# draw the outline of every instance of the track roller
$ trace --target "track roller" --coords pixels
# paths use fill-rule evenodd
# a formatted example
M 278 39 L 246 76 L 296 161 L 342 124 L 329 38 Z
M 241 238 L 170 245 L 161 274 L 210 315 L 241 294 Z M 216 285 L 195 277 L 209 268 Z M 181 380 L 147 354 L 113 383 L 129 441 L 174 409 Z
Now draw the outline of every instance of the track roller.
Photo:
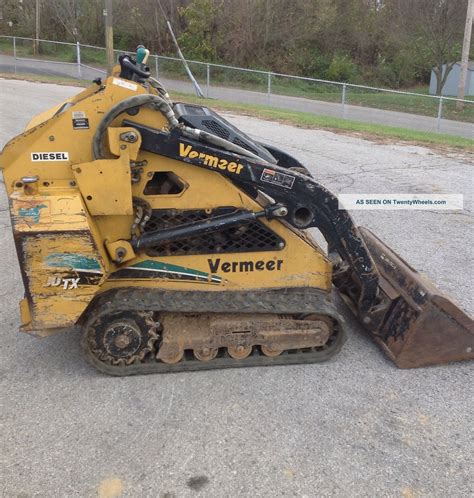
M 218 348 L 202 348 L 204 349 L 194 350 L 193 353 L 196 359 L 200 361 L 206 362 L 215 359 L 218 353 Z
M 246 346 L 238 345 L 236 346 L 229 347 L 228 346 L 227 351 L 230 357 L 234 359 L 238 360 L 246 358 L 251 354 L 252 350 L 252 346 Z

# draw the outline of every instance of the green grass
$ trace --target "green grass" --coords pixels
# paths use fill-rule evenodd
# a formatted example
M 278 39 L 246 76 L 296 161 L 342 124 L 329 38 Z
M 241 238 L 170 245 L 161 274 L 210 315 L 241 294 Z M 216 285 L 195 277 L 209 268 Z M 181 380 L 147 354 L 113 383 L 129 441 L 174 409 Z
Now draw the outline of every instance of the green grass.
M 346 94 L 346 100 L 347 104 L 388 110 L 436 117 L 438 114 L 439 100 L 436 98 L 420 97 L 413 95 L 409 95 L 386 92 L 379 92 L 349 88 Z M 474 122 L 474 100 L 470 104 L 465 104 L 464 109 L 460 111 L 456 109 L 456 103 L 448 100 L 443 100 L 442 117 L 445 119 L 468 122 Z
M 101 50 L 85 47 L 81 47 L 81 62 L 84 64 L 91 65 L 95 67 L 97 66 L 106 69 L 106 54 L 105 50 Z
M 16 44 L 16 53 L 17 57 L 26 58 L 31 58 L 73 63 L 77 62 L 77 58 L 76 47 L 72 45 L 64 45 L 51 42 L 39 42 L 39 51 L 35 55 L 33 41 L 17 39 Z M 94 66 L 106 66 L 106 57 L 105 50 L 85 47 L 81 46 L 81 63 Z M 11 40 L 0 39 L 0 53 L 13 56 L 13 45 Z
M 76 46 L 58 44 L 45 42 L 40 42 L 39 47 L 39 51 L 35 55 L 33 42 L 29 40 L 16 39 L 16 53 L 17 57 L 42 59 L 65 62 L 76 62 Z M 0 39 L 0 53 L 8 55 L 13 55 L 13 45 L 11 40 Z
M 303 112 L 284 110 L 262 105 L 252 104 L 234 103 L 212 99 L 200 99 L 193 95 L 175 92 L 170 92 L 176 101 L 183 101 L 205 105 L 218 110 L 227 111 L 248 115 L 267 120 L 282 122 L 299 127 L 330 130 L 343 133 L 356 134 L 369 139 L 373 138 L 414 143 L 430 146 L 452 147 L 474 152 L 474 140 L 450 135 L 427 132 L 395 127 L 369 124 L 339 118 L 323 116 Z M 0 78 L 13 78 L 50 83 L 63 84 L 77 86 L 87 86 L 90 82 L 51 76 L 41 76 L 33 74 L 23 74 L 15 76 L 11 74 L 0 74 Z

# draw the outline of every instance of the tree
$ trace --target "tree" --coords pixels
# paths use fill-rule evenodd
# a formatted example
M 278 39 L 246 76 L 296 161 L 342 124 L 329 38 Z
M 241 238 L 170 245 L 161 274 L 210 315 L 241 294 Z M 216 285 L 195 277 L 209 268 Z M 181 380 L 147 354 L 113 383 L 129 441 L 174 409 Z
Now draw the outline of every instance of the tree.
M 17 0 L 5 0 L 2 4 L 2 9 L 3 19 L 6 25 L 11 26 L 11 30 L 5 31 L 5 35 L 12 33 L 18 36 L 30 37 L 34 37 L 35 23 L 35 0 L 27 0 L 20 2 Z
M 436 94 L 441 95 L 450 72 L 460 56 L 465 14 L 468 0 L 394 0 L 396 13 L 407 43 L 412 43 L 414 51 L 433 69 L 437 81 Z
M 79 41 L 79 23 L 82 9 L 80 3 L 84 3 L 77 0 L 50 0 L 49 5 L 54 14 L 54 18 L 58 20 L 65 30 L 75 42 Z
M 368 84 L 398 87 L 427 82 L 433 68 L 438 80 L 437 94 L 441 92 L 450 71 L 460 54 L 467 0 L 114 0 L 114 40 L 116 48 L 131 51 L 141 42 L 154 53 L 174 55 L 175 49 L 165 23 L 168 18 L 187 58 L 222 62 L 226 64 L 325 79 L 341 79 Z M 48 40 L 73 41 L 95 45 L 103 45 L 104 21 L 102 13 L 105 0 L 41 0 L 41 38 Z M 35 0 L 0 0 L 4 19 L 0 21 L 0 34 L 35 37 Z
M 179 43 L 188 57 L 202 60 L 217 61 L 217 43 L 218 29 L 219 25 L 217 21 L 221 5 L 216 5 L 213 0 L 195 0 L 188 6 L 180 9 L 179 12 L 185 20 L 187 25 L 186 29 L 179 37 Z

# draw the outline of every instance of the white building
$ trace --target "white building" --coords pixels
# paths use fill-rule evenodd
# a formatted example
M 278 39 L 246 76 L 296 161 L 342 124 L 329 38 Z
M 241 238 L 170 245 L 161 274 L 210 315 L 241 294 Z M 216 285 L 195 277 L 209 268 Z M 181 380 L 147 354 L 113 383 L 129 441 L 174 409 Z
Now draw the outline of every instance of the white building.
M 442 96 L 457 97 L 460 74 L 461 67 L 458 61 L 453 67 L 447 78 L 447 79 L 442 91 Z M 469 61 L 468 66 L 468 70 L 466 82 L 465 93 L 466 96 L 474 96 L 474 61 Z M 433 70 L 431 73 L 429 93 L 432 95 L 436 94 L 437 79 Z M 443 75 L 445 70 L 446 65 L 443 65 Z

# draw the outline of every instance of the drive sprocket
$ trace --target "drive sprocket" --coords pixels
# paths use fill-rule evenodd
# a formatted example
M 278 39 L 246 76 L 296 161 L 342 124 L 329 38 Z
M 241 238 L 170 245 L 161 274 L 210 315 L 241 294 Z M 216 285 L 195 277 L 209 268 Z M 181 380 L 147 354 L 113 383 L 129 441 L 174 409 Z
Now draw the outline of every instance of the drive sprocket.
M 154 320 L 153 312 L 127 311 L 118 311 L 97 316 L 94 321 L 88 324 L 86 332 L 87 341 L 91 352 L 100 360 L 114 366 L 129 365 L 143 361 L 147 355 L 153 351 L 154 345 L 158 337 L 159 322 Z

